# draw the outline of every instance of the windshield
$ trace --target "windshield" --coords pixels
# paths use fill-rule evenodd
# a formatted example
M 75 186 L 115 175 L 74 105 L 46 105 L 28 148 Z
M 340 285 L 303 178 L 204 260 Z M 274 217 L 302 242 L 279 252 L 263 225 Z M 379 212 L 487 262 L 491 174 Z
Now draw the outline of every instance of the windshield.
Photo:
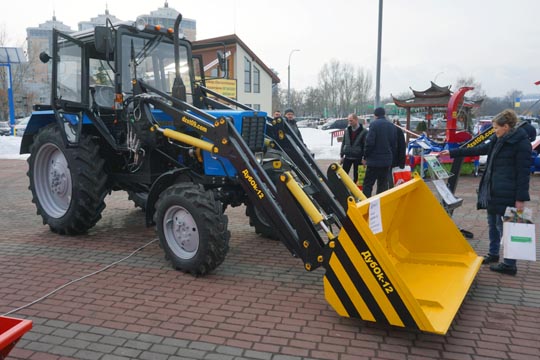
M 163 92 L 172 93 L 172 88 L 175 76 L 174 51 L 173 43 L 167 38 L 161 35 L 149 38 L 142 38 L 127 34 L 122 37 L 122 87 L 124 92 L 131 92 L 132 87 L 131 82 L 132 78 L 136 76 L 139 79 Z M 187 48 L 180 46 L 180 72 L 188 94 L 191 95 L 191 85 L 189 68 L 187 58 Z

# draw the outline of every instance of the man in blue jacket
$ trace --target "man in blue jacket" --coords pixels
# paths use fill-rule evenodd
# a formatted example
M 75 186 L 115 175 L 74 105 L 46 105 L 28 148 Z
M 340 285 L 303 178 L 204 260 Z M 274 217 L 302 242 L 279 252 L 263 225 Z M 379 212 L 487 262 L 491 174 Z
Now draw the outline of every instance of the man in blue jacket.
M 375 183 L 377 183 L 377 194 L 382 192 L 388 189 L 389 183 L 388 177 L 393 163 L 393 154 L 397 154 L 397 133 L 393 124 L 385 118 L 385 109 L 380 107 L 374 110 L 375 120 L 370 123 L 369 130 L 366 139 L 364 153 L 364 163 L 367 167 L 363 185 L 363 191 L 366 197 L 370 197 Z

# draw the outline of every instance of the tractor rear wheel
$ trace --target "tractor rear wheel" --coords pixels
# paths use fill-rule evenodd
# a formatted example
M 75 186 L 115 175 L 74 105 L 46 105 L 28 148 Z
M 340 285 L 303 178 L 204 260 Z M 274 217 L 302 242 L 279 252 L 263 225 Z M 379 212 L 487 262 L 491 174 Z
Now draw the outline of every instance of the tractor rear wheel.
M 37 212 L 52 231 L 60 234 L 73 235 L 85 233 L 97 223 L 105 206 L 104 199 L 107 193 L 107 177 L 103 169 L 105 161 L 99 157 L 99 147 L 87 136 L 81 135 L 79 146 L 75 148 L 66 148 L 59 129 L 53 124 L 41 129 L 34 139 L 28 160 L 29 168 L 27 174 L 30 181 L 29 189 L 32 193 L 32 201 L 36 204 Z
M 273 227 L 267 219 L 265 214 L 258 210 L 251 202 L 247 202 L 246 207 L 246 215 L 249 219 L 249 225 L 253 227 L 256 233 L 266 238 L 273 240 L 279 240 L 276 229 Z
M 222 204 L 215 200 L 213 192 L 206 190 L 200 185 L 188 183 L 179 183 L 169 187 L 161 193 L 155 207 L 156 211 L 154 217 L 161 246 L 165 252 L 166 257 L 172 264 L 173 268 L 197 275 L 203 275 L 217 268 L 223 261 L 228 251 L 228 244 L 231 233 L 227 230 L 228 218 L 221 212 Z

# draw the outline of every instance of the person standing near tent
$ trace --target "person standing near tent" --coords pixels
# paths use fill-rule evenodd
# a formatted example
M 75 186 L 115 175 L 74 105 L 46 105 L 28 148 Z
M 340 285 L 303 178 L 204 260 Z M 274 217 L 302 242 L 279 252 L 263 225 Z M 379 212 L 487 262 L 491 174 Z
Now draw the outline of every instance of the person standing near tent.
M 367 131 L 359 121 L 359 119 L 357 115 L 353 113 L 348 115 L 348 126 L 345 130 L 340 151 L 340 156 L 344 171 L 348 173 L 353 166 L 353 179 L 356 185 L 358 181 L 358 167 L 362 164 L 362 160 L 364 153 L 364 147 Z
M 484 256 L 483 264 L 488 264 L 498 262 L 503 225 L 502 218 L 507 207 L 514 207 L 519 211 L 523 211 L 526 201 L 530 201 L 529 189 L 531 157 L 531 145 L 525 130 L 516 126 L 519 119 L 513 110 L 507 109 L 496 115 L 492 120 L 492 124 L 494 132 L 489 142 L 472 148 L 460 148 L 449 150 L 443 150 L 440 155 L 449 155 L 453 157 L 458 157 L 480 155 L 488 155 L 486 168 L 479 184 L 477 209 L 487 209 L 487 216 L 489 232 L 489 247 L 488 254 Z M 503 262 L 490 266 L 490 270 L 504 274 L 515 275 L 517 271 L 516 260 L 504 258 Z
M 387 190 L 389 185 L 388 179 L 393 161 L 394 154 L 397 153 L 397 133 L 393 124 L 385 118 L 385 108 L 379 107 L 374 110 L 375 120 L 370 123 L 369 130 L 367 134 L 364 152 L 364 163 L 367 167 L 363 185 L 363 191 L 366 197 L 370 197 L 375 183 L 377 183 L 377 194 Z

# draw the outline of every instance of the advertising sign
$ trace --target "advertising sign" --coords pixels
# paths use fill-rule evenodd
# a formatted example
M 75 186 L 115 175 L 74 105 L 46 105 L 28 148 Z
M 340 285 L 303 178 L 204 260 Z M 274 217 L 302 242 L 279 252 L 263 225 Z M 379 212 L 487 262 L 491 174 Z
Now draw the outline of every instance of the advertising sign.
M 210 89 L 232 99 L 237 99 L 237 89 L 236 84 L 237 84 L 235 79 L 210 79 L 206 81 L 206 86 Z

